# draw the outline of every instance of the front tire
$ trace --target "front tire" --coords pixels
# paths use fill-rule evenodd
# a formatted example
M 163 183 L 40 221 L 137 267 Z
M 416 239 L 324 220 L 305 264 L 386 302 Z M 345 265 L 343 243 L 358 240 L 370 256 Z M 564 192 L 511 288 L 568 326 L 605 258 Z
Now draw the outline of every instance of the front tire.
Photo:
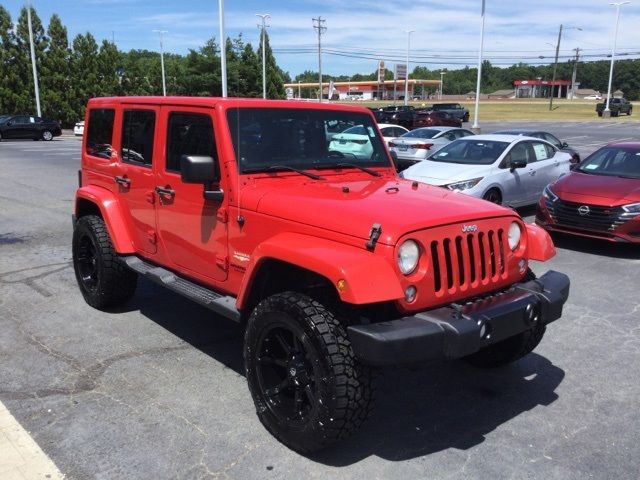
M 47 130 L 44 130 L 42 134 L 42 139 L 45 141 L 50 141 L 53 139 L 53 135 L 51 131 Z
M 487 201 L 500 205 L 502 204 L 502 196 L 499 190 L 492 188 L 485 193 L 482 198 Z
M 371 410 L 372 396 L 370 369 L 359 364 L 354 355 L 344 327 L 333 314 L 318 302 L 305 295 L 294 292 L 284 292 L 268 297 L 257 306 L 249 318 L 245 335 L 244 356 L 247 382 L 260 420 L 271 434 L 292 450 L 305 453 L 314 452 L 347 437 L 363 423 Z
M 103 309 L 120 305 L 126 303 L 134 294 L 137 284 L 137 274 L 126 267 L 119 259 L 102 218 L 94 215 L 80 217 L 74 230 L 72 244 L 73 262 L 76 278 L 82 294 L 86 302 L 94 308 Z

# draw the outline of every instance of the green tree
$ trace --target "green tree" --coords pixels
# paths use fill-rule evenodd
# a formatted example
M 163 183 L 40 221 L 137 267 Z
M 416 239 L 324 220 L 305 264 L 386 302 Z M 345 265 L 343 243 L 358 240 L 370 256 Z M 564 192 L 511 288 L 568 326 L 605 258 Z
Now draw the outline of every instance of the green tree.
M 73 52 L 71 58 L 71 68 L 75 90 L 73 105 L 74 111 L 81 116 L 84 116 L 84 109 L 86 104 L 89 99 L 96 96 L 100 96 L 101 92 L 99 73 L 98 56 L 98 46 L 94 38 L 89 32 L 84 35 L 79 33 L 73 40 Z
M 100 93 L 104 96 L 116 96 L 125 94 L 121 83 L 121 79 L 118 74 L 118 69 L 122 67 L 122 55 L 118 50 L 115 44 L 103 39 L 97 57 L 97 64 L 98 76 L 100 84 Z
M 47 118 L 59 120 L 66 126 L 73 124 L 78 118 L 73 106 L 75 93 L 73 87 L 70 63 L 71 53 L 68 42 L 67 29 L 63 26 L 59 16 L 55 14 L 51 17 L 47 31 L 49 39 L 49 47 L 43 58 L 40 79 L 43 116 Z
M 284 86 L 284 81 L 285 73 L 278 67 L 269 42 L 269 35 L 265 32 L 265 51 L 267 87 L 267 98 L 276 99 L 285 97 Z M 262 41 L 258 50 L 258 57 L 261 63 L 262 55 Z
M 15 103 L 14 92 L 19 83 L 13 68 L 13 52 L 16 52 L 15 37 L 13 31 L 14 29 L 9 12 L 0 4 L 0 113 L 13 113 L 15 110 Z

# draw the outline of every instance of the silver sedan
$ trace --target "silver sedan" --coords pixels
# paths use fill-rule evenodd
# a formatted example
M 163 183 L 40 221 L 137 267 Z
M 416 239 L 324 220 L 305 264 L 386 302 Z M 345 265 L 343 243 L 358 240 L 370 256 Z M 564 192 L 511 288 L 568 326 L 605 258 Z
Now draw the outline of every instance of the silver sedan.
M 497 203 L 515 207 L 536 203 L 546 185 L 570 171 L 571 155 L 558 150 L 548 142 L 535 138 L 512 135 L 478 135 L 457 140 L 446 145 L 427 159 L 408 168 L 400 174 L 405 178 L 430 184 Z

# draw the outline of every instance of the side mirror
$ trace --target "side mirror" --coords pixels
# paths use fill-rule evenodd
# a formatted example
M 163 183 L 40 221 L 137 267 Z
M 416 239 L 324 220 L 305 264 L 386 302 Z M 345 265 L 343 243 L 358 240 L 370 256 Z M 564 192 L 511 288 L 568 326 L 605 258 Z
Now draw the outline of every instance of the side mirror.
M 190 183 L 209 184 L 218 180 L 215 170 L 215 163 L 213 158 L 209 156 L 183 155 L 180 160 L 181 178 L 183 183 Z
M 216 170 L 215 160 L 209 156 L 183 155 L 180 160 L 181 174 L 181 178 L 184 183 L 199 183 L 204 184 L 204 189 L 203 196 L 205 200 L 220 202 L 224 199 L 224 193 L 221 189 L 215 190 L 211 190 L 211 184 L 219 180 Z
M 562 148 L 567 148 L 569 147 L 568 143 L 564 142 L 562 144 Z
M 12 121 L 13 120 L 9 121 L 5 124 L 8 126 L 11 126 L 15 123 Z
M 510 164 L 510 170 L 512 173 L 515 169 L 524 168 L 528 165 L 527 164 L 526 160 L 512 160 Z

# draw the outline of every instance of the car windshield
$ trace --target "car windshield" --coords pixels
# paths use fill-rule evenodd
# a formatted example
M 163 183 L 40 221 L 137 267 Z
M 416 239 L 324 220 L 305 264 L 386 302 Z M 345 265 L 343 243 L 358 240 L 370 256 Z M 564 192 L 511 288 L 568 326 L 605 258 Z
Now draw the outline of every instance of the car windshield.
M 9 115 L 0 115 L 0 123 L 3 123 L 8 120 L 11 116 Z
M 433 138 L 441 132 L 440 130 L 432 129 L 420 128 L 411 131 L 401 136 L 404 138 Z
M 465 140 L 461 139 L 452 142 L 436 152 L 428 159 L 434 161 L 448 163 L 455 163 L 477 165 L 489 165 L 495 162 L 505 150 L 509 146 L 508 142 L 485 140 Z
M 291 108 L 234 108 L 228 110 L 227 117 L 235 151 L 237 164 L 241 173 L 268 171 L 271 167 L 305 169 L 329 168 L 345 162 L 360 166 L 381 167 L 390 167 L 390 161 L 384 144 L 370 115 L 356 112 Z M 337 131 L 344 133 L 356 133 L 358 138 L 344 138 Z
M 585 173 L 590 174 L 614 176 L 636 178 L 640 179 L 640 148 L 605 147 L 597 151 L 583 161 L 576 170 Z

